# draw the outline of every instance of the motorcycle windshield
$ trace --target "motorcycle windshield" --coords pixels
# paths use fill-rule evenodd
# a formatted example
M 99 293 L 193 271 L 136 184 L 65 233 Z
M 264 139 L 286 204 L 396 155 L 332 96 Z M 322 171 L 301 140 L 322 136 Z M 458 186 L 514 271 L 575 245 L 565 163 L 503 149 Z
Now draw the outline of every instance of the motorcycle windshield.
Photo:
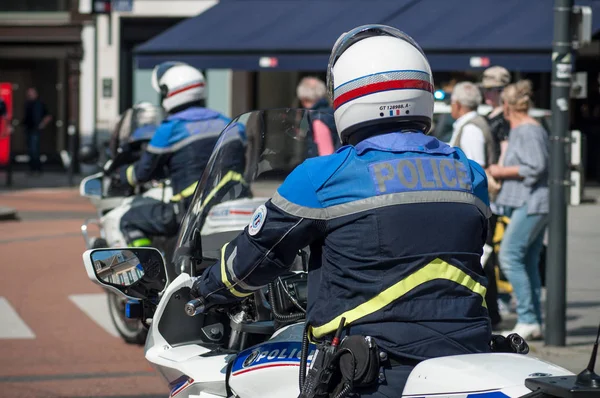
M 119 148 L 125 144 L 140 141 L 149 141 L 164 118 L 164 114 L 161 108 L 156 107 L 153 111 L 147 111 L 143 112 L 134 108 L 130 108 L 121 114 L 120 118 L 113 130 L 110 140 L 110 146 L 111 156 L 115 157 Z
M 243 114 L 235 118 L 222 132 L 214 148 L 206 168 L 196 190 L 191 204 L 182 222 L 173 260 L 173 264 L 178 272 L 182 270 L 198 269 L 204 255 L 217 260 L 221 246 L 231 240 L 248 225 L 256 208 L 273 196 L 279 186 L 294 168 L 310 157 L 318 156 L 318 150 L 314 140 L 313 128 L 333 124 L 333 114 L 301 109 L 291 109 L 287 108 L 256 111 Z M 225 230 L 229 233 L 225 237 L 221 236 Z M 215 241 L 214 236 L 222 237 Z

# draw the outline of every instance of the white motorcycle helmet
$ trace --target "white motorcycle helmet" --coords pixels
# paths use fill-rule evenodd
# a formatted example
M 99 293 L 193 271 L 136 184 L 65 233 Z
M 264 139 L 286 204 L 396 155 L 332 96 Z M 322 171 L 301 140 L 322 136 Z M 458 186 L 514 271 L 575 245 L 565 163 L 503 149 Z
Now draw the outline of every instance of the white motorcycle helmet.
M 183 105 L 205 99 L 205 88 L 206 84 L 204 76 L 199 70 L 187 64 L 180 62 L 166 62 L 156 66 L 153 71 L 152 76 L 152 85 L 154 89 L 161 94 L 161 102 L 164 109 L 168 112 Z
M 163 117 L 161 108 L 156 106 L 149 102 L 141 102 L 133 106 L 134 114 L 134 120 L 135 126 L 154 125 L 159 125 Z
M 417 43 L 408 35 L 394 28 L 383 25 L 363 25 L 341 35 L 334 45 L 329 61 L 327 77 L 328 93 L 333 104 L 336 127 L 342 144 L 354 144 L 373 135 L 404 130 L 417 130 L 427 133 L 431 127 L 434 103 L 434 86 L 431 68 L 425 55 Z

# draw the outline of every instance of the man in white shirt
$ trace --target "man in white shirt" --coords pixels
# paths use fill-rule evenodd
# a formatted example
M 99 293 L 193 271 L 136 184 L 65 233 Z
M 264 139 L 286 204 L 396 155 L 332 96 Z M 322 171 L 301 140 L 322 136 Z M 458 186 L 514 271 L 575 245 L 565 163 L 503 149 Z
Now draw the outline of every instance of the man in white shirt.
M 482 116 L 478 115 L 477 110 L 482 101 L 482 96 L 478 87 L 474 84 L 470 82 L 460 82 L 454 88 L 451 97 L 451 115 L 456 120 L 453 125 L 453 133 L 449 145 L 460 148 L 468 158 L 477 162 L 484 168 L 495 162 L 493 148 L 493 143 L 488 123 Z
M 480 164 L 484 169 L 497 162 L 497 154 L 488 121 L 477 113 L 477 109 L 482 101 L 482 95 L 479 88 L 471 82 L 461 82 L 454 87 L 451 98 L 451 114 L 455 121 L 453 125 L 453 133 L 449 145 L 461 148 L 466 156 Z M 502 319 L 499 313 L 497 302 L 497 289 L 495 281 L 495 275 L 494 264 L 488 260 L 493 252 L 493 246 L 487 243 L 484 247 L 481 263 L 485 270 L 489 285 L 486 300 L 489 304 L 488 310 L 493 328 L 497 329 Z M 488 233 L 488 242 L 492 241 L 494 229 L 490 229 Z M 496 228 L 494 224 L 491 228 Z

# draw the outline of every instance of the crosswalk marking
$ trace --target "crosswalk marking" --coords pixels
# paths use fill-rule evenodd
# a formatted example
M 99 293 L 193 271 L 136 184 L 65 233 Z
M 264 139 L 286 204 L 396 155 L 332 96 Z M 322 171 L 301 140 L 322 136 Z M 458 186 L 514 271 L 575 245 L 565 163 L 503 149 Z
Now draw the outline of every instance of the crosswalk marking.
M 0 339 L 34 339 L 35 335 L 10 304 L 6 298 L 0 296 Z
M 115 337 L 120 337 L 110 317 L 108 308 L 107 297 L 105 293 L 100 293 L 98 294 L 88 294 L 70 295 L 69 298 L 74 304 L 97 324 L 105 330 L 106 332 Z

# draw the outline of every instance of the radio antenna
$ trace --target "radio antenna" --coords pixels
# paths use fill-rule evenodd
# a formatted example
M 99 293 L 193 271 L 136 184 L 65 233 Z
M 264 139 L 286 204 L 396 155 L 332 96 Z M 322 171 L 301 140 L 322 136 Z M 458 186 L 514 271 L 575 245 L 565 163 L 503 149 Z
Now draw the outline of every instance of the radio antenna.
M 577 385 L 594 388 L 600 388 L 600 376 L 594 372 L 596 361 L 599 343 L 600 337 L 600 325 L 599 325 L 595 342 L 593 348 L 591 356 L 587 368 L 577 375 L 576 382 Z

